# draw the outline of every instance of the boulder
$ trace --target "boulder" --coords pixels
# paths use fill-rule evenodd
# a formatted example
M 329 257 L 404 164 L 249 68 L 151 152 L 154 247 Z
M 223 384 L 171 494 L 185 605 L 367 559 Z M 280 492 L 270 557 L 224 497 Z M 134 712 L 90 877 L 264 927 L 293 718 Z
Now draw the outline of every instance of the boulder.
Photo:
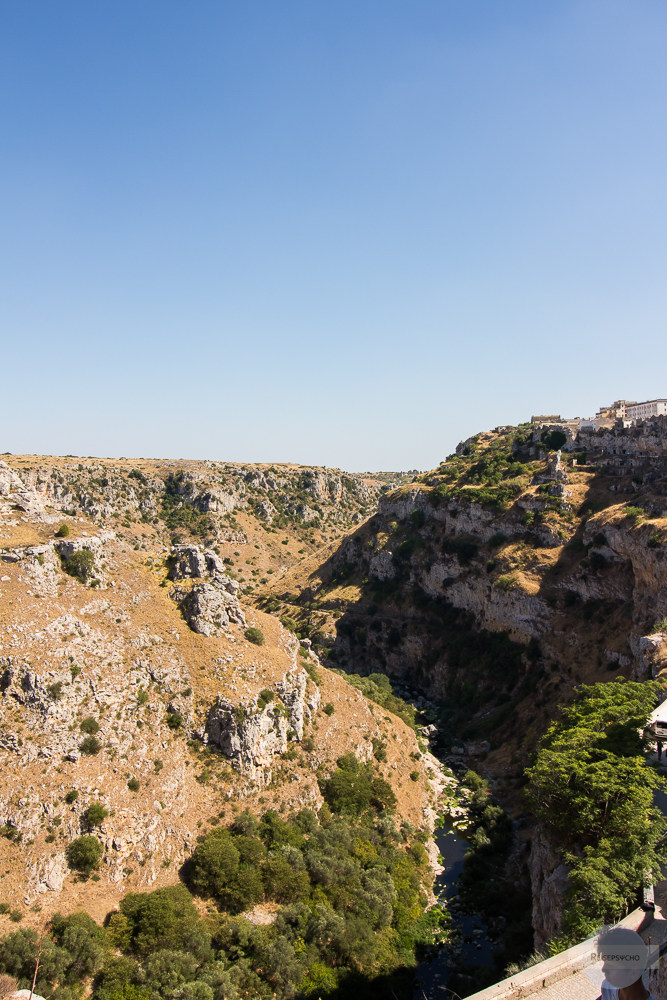
M 205 636 L 216 635 L 231 623 L 246 626 L 245 616 L 236 596 L 236 587 L 228 589 L 223 585 L 205 582 L 188 589 L 176 587 L 170 591 L 170 595 L 180 606 L 182 614 L 192 631 Z
M 224 576 L 224 564 L 218 555 L 210 549 L 202 550 L 197 545 L 180 545 L 172 547 L 169 558 L 169 565 L 168 578 L 175 581 L 183 579 L 196 578 L 203 578 L 218 575 Z

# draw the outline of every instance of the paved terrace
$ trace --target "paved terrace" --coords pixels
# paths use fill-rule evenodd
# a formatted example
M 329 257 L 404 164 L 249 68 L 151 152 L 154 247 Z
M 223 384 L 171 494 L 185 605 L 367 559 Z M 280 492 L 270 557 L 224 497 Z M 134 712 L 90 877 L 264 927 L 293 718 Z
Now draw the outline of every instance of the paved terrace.
M 472 995 L 466 1000 L 523 1000 L 534 997 L 544 1000 L 600 1000 L 600 990 L 587 975 L 585 970 L 596 963 L 595 953 L 589 941 L 575 946 L 520 973 Z M 660 897 L 657 892 L 655 913 L 637 909 L 621 922 L 621 926 L 628 927 L 638 932 L 650 946 L 667 945 L 667 910 L 663 913 Z M 667 969 L 664 956 L 658 969 L 651 977 L 651 991 L 656 1000 L 667 1000 Z

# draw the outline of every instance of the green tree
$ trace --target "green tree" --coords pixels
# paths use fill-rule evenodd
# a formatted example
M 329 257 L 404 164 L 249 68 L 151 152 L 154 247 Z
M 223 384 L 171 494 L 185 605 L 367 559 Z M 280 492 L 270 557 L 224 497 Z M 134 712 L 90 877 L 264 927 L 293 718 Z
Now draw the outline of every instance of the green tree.
M 619 681 L 580 687 L 573 702 L 564 709 L 560 721 L 551 726 L 541 743 L 534 765 L 528 771 L 528 800 L 536 816 L 563 852 L 571 867 L 564 931 L 575 939 L 600 923 L 621 917 L 643 884 L 649 883 L 664 861 L 658 843 L 667 831 L 667 822 L 653 805 L 653 791 L 665 783 L 646 763 L 641 734 L 656 701 L 656 686 L 651 683 L 634 683 Z
M 108 811 L 102 803 L 98 802 L 94 802 L 89 805 L 84 814 L 84 817 L 89 827 L 97 827 L 101 826 L 104 820 L 108 815 Z
M 209 953 L 209 940 L 200 927 L 197 910 L 187 889 L 182 884 L 159 889 L 151 893 L 130 893 L 123 898 L 120 904 L 121 914 L 127 918 L 131 927 L 130 948 L 138 954 L 143 955 L 162 949 L 186 950 L 196 955 Z
M 372 807 L 378 811 L 394 809 L 396 802 L 396 798 L 389 784 L 383 779 L 375 775 L 371 764 L 361 764 L 353 754 L 346 754 L 338 760 L 338 768 L 322 785 L 322 792 L 327 803 L 335 813 L 360 814 Z
M 229 832 L 225 830 L 216 830 L 206 836 L 202 843 L 197 846 L 191 858 L 191 885 L 201 895 L 221 895 L 233 880 L 239 868 L 240 855 Z
M 67 951 L 70 957 L 66 978 L 68 982 L 77 982 L 83 978 L 94 975 L 102 966 L 105 954 L 103 929 L 85 912 L 76 912 L 67 917 L 55 913 L 50 922 L 50 928 L 55 942 Z
M 94 836 L 86 835 L 73 840 L 68 847 L 66 853 L 67 861 L 70 868 L 88 877 L 99 864 L 104 854 L 104 847 Z
M 82 548 L 74 552 L 63 560 L 63 568 L 68 574 L 77 578 L 82 582 L 86 582 L 92 577 L 94 569 L 94 554 L 90 549 Z
M 264 867 L 263 876 L 266 894 L 279 902 L 285 903 L 307 898 L 310 891 L 310 882 L 301 853 L 296 848 L 286 845 L 270 855 Z

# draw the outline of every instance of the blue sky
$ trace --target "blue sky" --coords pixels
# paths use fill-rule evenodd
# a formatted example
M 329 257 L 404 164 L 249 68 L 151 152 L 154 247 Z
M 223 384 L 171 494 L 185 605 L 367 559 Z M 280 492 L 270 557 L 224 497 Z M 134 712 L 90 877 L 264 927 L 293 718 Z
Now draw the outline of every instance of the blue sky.
M 0 7 L 0 182 L 3 238 L 0 242 L 2 451 L 304 462 L 356 470 L 430 468 L 476 430 L 526 419 L 535 411 L 585 415 L 618 396 L 639 400 L 666 395 L 667 175 L 667 7 L 662 0 L 256 0 L 75 0 L 5 0 Z

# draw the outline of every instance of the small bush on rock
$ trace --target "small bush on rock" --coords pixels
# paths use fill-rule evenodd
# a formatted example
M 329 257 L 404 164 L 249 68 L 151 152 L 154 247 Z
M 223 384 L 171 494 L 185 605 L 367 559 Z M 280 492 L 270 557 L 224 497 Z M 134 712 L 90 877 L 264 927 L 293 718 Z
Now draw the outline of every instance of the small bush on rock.
M 87 735 L 82 741 L 79 746 L 81 752 L 86 755 L 96 755 L 101 749 L 101 744 L 97 738 L 92 735 Z

